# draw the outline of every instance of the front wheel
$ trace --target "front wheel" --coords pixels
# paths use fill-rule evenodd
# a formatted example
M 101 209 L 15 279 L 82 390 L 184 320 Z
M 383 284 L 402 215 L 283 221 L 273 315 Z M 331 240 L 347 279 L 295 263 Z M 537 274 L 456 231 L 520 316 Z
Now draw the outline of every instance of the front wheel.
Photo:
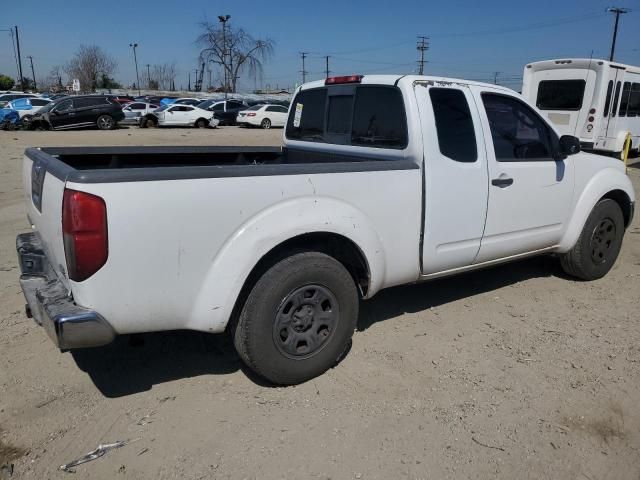
M 102 130 L 112 130 L 115 126 L 115 122 L 114 120 L 111 116 L 107 115 L 102 115 L 97 119 L 96 123 L 98 128 Z
M 266 118 L 264 119 L 263 119 L 261 123 L 261 127 L 264 129 L 270 129 L 271 127 L 271 123 L 270 119 Z
M 196 128 L 206 128 L 207 126 L 207 121 L 203 119 L 198 119 L 195 124 Z
M 606 275 L 613 266 L 616 260 L 620 250 L 624 233 L 624 218 L 620 207 L 614 200 L 605 199 L 598 202 L 593 209 L 586 222 L 575 246 L 568 252 L 560 257 L 562 267 L 567 274 L 583 280 L 593 280 L 601 278 Z
M 358 314 L 358 294 L 353 278 L 342 264 L 328 255 L 317 252 L 306 252 L 293 255 L 280 261 L 267 270 L 252 288 L 240 313 L 233 335 L 236 349 L 247 366 L 264 378 L 276 384 L 287 385 L 297 384 L 318 376 L 336 364 L 347 348 L 355 328 Z

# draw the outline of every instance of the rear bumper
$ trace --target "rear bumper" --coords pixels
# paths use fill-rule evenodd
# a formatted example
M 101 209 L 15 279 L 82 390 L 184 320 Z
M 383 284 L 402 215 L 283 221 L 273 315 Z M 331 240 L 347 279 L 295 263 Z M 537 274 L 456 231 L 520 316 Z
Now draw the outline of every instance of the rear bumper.
M 94 311 L 75 304 L 69 292 L 50 267 L 38 236 L 36 232 L 17 235 L 16 244 L 21 271 L 20 284 L 27 303 L 27 314 L 33 317 L 39 325 L 43 326 L 45 330 L 57 347 L 63 350 L 99 346 L 110 343 L 115 337 L 115 332 L 108 322 L 98 313 Z

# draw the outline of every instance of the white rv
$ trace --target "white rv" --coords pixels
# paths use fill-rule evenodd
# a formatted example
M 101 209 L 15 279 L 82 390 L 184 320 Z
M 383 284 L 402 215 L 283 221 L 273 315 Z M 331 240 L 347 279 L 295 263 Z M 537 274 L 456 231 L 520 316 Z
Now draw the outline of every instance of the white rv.
M 522 95 L 543 112 L 562 134 L 574 135 L 579 138 L 583 148 L 612 153 L 620 153 L 625 147 L 625 141 L 629 133 L 631 137 L 631 149 L 637 153 L 640 142 L 640 67 L 636 67 L 597 59 L 560 59 L 536 62 L 526 65 L 524 70 Z

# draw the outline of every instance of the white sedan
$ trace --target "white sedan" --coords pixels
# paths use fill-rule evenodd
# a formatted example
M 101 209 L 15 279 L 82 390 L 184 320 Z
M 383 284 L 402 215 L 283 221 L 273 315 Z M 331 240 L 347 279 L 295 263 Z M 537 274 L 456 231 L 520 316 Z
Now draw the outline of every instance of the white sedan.
M 280 105 L 265 104 L 255 105 L 245 110 L 239 112 L 235 122 L 240 125 L 251 126 L 259 126 L 265 129 L 268 129 L 272 127 L 284 127 L 286 123 L 288 110 L 286 107 Z
M 213 117 L 212 112 L 193 106 L 188 105 L 174 104 L 172 103 L 161 107 L 154 111 L 142 117 L 140 121 L 141 128 L 160 126 L 185 126 L 202 128 L 211 127 L 216 127 L 217 123 L 212 121 Z

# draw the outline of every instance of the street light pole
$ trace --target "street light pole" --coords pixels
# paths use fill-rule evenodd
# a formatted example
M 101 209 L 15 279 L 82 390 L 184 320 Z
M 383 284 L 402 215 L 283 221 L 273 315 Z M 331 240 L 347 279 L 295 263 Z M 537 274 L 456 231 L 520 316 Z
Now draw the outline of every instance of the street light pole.
M 151 89 L 151 87 L 150 80 L 151 82 L 150 73 L 150 64 L 146 64 L 148 75 L 148 88 Z
M 225 101 L 228 97 L 228 80 L 226 60 L 227 51 L 226 44 L 226 22 L 232 17 L 229 15 L 221 15 L 217 17 L 222 24 L 223 34 L 223 38 L 222 59 L 224 74 L 224 79 Z
M 615 13 L 615 21 L 613 35 L 611 48 L 610 57 L 609 61 L 613 61 L 614 57 L 617 35 L 620 14 L 628 13 L 629 9 L 615 7 L 607 8 L 607 12 Z
M 136 43 L 130 43 L 130 47 L 132 47 L 134 56 L 135 67 L 136 71 L 136 76 L 138 91 L 139 96 L 141 95 L 139 77 L 137 60 L 136 49 L 139 45 Z

